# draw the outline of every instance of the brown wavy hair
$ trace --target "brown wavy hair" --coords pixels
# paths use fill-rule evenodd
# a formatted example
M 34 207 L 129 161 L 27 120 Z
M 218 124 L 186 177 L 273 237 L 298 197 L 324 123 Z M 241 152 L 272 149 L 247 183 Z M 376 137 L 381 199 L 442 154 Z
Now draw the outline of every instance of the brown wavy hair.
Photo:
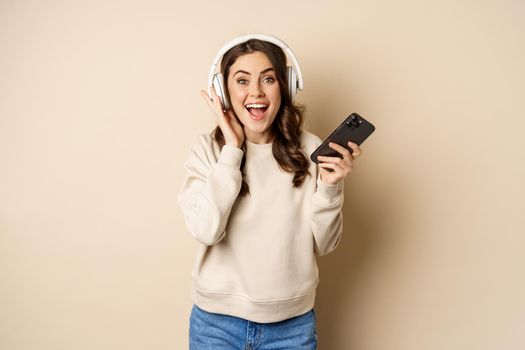
M 292 182 L 294 187 L 300 187 L 308 174 L 309 161 L 301 149 L 300 139 L 305 110 L 304 106 L 293 103 L 288 87 L 288 82 L 285 52 L 278 46 L 265 40 L 251 39 L 233 47 L 224 54 L 221 63 L 221 69 L 224 79 L 224 85 L 228 87 L 228 77 L 231 67 L 240 56 L 258 51 L 266 55 L 272 64 L 275 71 L 281 94 L 281 105 L 272 126 L 272 130 L 274 138 L 272 148 L 273 155 L 281 169 L 294 175 Z M 240 166 L 243 177 L 241 189 L 239 195 L 243 196 L 249 193 L 249 187 L 245 180 L 244 167 L 246 159 L 246 143 L 240 147 L 245 152 Z M 218 142 L 221 147 L 225 144 L 223 133 L 217 125 L 212 134 L 213 138 Z M 230 99 L 228 89 L 226 88 L 226 98 Z

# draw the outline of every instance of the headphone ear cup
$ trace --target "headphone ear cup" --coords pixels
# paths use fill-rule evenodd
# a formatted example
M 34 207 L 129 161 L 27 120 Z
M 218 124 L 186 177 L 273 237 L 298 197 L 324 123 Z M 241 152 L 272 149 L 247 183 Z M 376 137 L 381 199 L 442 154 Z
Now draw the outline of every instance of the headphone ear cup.
M 292 66 L 288 66 L 287 68 L 288 84 L 288 90 L 291 97 L 292 101 L 294 100 L 297 93 L 298 79 L 297 74 L 295 70 Z
M 226 91 L 224 86 L 224 82 L 222 73 L 218 73 L 214 75 L 213 80 L 213 86 L 221 102 L 223 109 L 228 110 L 230 109 L 230 105 L 228 100 L 226 97 Z

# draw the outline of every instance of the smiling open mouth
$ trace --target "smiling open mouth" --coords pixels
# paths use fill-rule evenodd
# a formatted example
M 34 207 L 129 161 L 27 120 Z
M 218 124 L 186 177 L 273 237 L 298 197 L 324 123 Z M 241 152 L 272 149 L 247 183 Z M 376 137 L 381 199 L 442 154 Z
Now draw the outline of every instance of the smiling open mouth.
M 245 107 L 248 111 L 254 120 L 259 120 L 263 118 L 269 106 L 268 104 L 252 103 L 254 104 L 247 104 Z

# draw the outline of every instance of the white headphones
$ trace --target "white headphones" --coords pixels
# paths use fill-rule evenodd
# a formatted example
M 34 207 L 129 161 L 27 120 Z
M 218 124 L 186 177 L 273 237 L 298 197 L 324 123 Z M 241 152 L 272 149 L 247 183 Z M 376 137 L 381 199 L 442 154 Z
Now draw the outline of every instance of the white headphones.
M 224 109 L 230 109 L 231 105 L 226 97 L 226 88 L 223 76 L 221 72 L 215 74 L 219 61 L 228 50 L 239 44 L 247 41 L 251 39 L 256 39 L 266 41 L 274 44 L 278 46 L 291 58 L 293 66 L 287 66 L 288 88 L 292 101 L 295 97 L 298 90 L 303 90 L 303 78 L 298 61 L 292 50 L 281 40 L 273 36 L 264 34 L 249 34 L 234 38 L 223 46 L 219 51 L 212 63 L 208 77 L 208 90 L 210 98 L 212 85 L 222 103 Z

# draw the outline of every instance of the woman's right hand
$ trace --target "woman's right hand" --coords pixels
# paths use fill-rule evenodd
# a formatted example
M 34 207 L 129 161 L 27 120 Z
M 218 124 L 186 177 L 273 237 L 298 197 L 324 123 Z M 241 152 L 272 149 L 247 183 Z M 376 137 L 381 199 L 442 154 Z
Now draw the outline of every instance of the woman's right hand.
M 201 94 L 217 118 L 218 125 L 224 135 L 225 143 L 228 145 L 240 148 L 244 141 L 245 136 L 244 134 L 243 125 L 239 121 L 233 110 L 223 110 L 221 102 L 215 91 L 214 87 L 211 88 L 212 96 L 211 98 L 205 90 L 201 90 Z

